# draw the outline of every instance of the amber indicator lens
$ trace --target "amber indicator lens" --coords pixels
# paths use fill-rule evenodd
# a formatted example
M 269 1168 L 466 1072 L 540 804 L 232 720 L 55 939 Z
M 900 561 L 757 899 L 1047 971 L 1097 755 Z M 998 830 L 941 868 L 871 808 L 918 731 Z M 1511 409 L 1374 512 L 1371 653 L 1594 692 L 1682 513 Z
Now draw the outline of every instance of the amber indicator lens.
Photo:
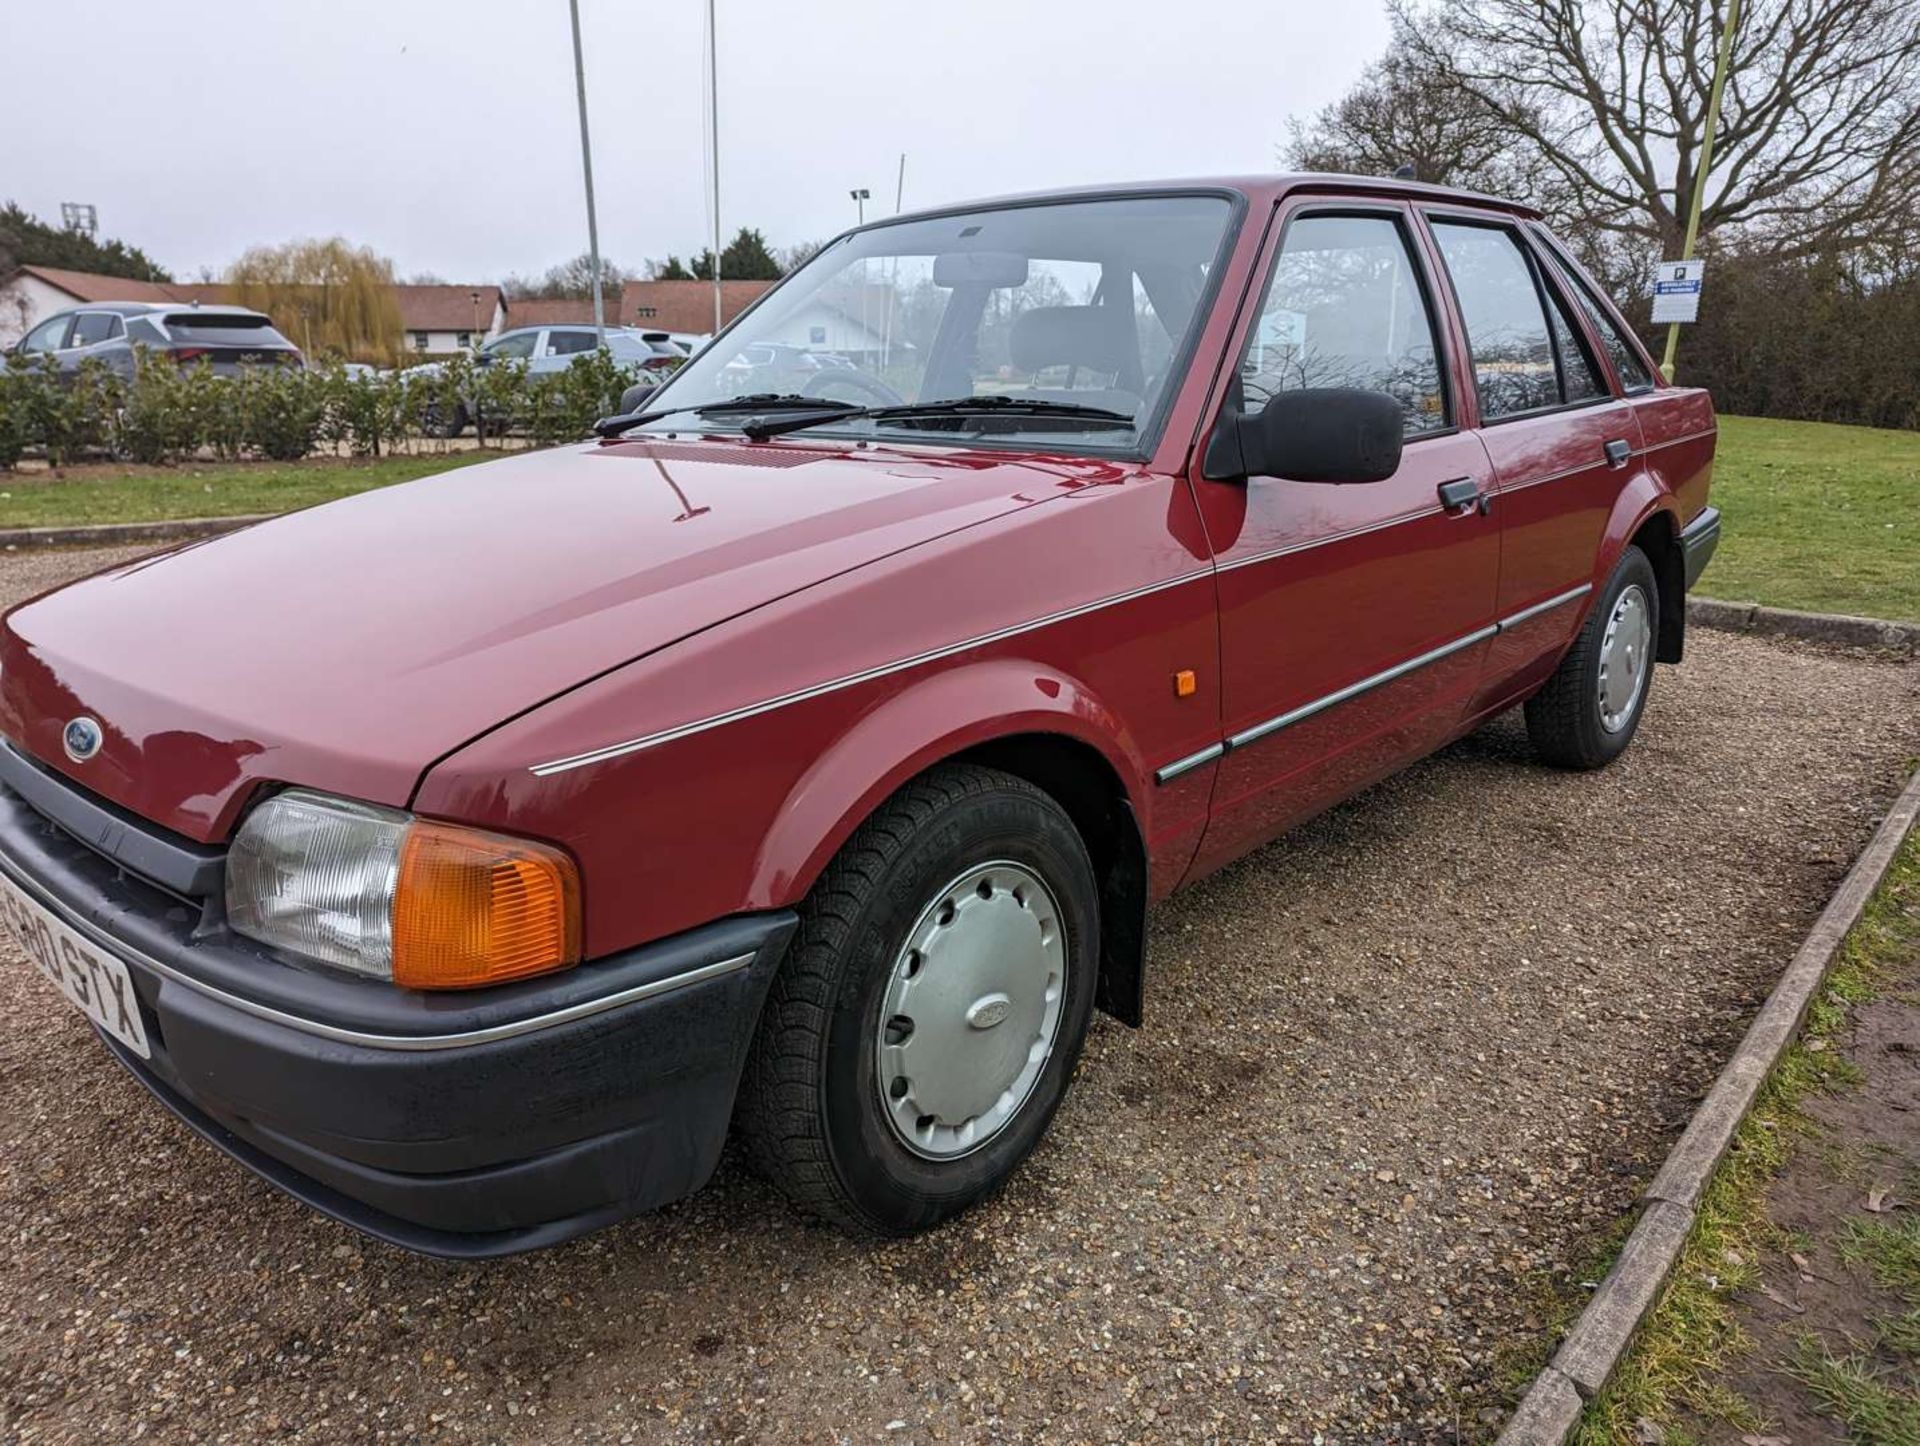
M 396 984 L 424 990 L 490 985 L 570 967 L 580 961 L 578 874 L 572 860 L 561 851 L 518 839 L 418 820 L 408 829 L 401 849 L 392 915 L 392 977 Z
M 1197 691 L 1197 681 L 1195 671 L 1188 669 L 1184 669 L 1176 672 L 1174 676 L 1174 689 L 1177 697 L 1184 698 L 1191 696 Z

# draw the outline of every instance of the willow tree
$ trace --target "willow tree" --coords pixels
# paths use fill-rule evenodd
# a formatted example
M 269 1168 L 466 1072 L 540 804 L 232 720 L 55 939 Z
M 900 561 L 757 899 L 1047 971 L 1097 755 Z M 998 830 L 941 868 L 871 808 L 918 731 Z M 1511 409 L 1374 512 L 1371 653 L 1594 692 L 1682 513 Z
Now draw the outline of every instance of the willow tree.
M 391 261 L 337 237 L 249 249 L 231 269 L 226 279 L 237 303 L 266 313 L 279 329 L 311 356 L 387 364 L 398 361 L 403 348 L 402 322 L 393 290 L 394 276 Z

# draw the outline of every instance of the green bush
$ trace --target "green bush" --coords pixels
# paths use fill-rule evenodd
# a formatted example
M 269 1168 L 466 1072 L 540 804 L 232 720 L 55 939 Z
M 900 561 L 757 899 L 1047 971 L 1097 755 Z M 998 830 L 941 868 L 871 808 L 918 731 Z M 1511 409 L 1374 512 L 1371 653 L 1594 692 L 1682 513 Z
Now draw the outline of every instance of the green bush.
M 258 457 L 279 461 L 298 460 L 325 443 L 362 456 L 380 456 L 411 439 L 444 437 L 453 418 L 464 417 L 484 443 L 514 431 L 543 446 L 587 437 L 595 420 L 613 411 L 633 377 L 602 350 L 576 357 L 564 371 L 534 376 L 517 360 L 477 368 L 465 353 L 430 371 L 350 375 L 344 367 L 250 369 L 236 376 L 218 376 L 204 365 L 183 369 L 166 354 L 138 349 L 130 383 L 91 360 L 64 379 L 50 362 L 32 357 L 16 360 L 0 376 L 0 470 L 12 468 L 27 450 L 39 448 L 55 467 L 102 452 L 147 465 L 174 463 L 210 451 L 223 460 Z
M 316 375 L 300 368 L 284 367 L 250 372 L 242 376 L 240 392 L 245 435 L 249 444 L 262 456 L 273 461 L 294 461 L 306 457 L 318 444 L 326 418 L 327 400 L 324 386 Z

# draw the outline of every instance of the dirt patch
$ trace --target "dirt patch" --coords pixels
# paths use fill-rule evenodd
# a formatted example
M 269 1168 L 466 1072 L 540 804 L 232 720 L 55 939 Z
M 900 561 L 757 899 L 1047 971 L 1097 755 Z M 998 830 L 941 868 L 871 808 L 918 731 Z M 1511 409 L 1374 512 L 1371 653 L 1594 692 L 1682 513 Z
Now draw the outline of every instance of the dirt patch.
M 1735 1315 L 1750 1344 L 1715 1382 L 1742 1401 L 1756 1419 L 1739 1423 L 1692 1420 L 1701 1438 L 1718 1446 L 1736 1446 L 1756 1435 L 1780 1437 L 1796 1446 L 1819 1443 L 1920 1441 L 1920 1339 L 1887 1339 L 1884 1326 L 1920 1306 L 1920 1277 L 1905 1286 L 1883 1283 L 1867 1261 L 1848 1248 L 1854 1230 L 1911 1231 L 1920 1177 L 1920 1005 L 1911 991 L 1920 986 L 1920 949 L 1916 949 L 1879 999 L 1855 1008 L 1846 1027 L 1829 1042 L 1861 1072 L 1857 1087 L 1810 1098 L 1803 1107 L 1813 1126 L 1766 1194 L 1766 1214 L 1782 1237 L 1761 1263 L 1761 1280 L 1736 1298 Z M 1853 1358 L 1878 1378 L 1882 1389 L 1909 1402 L 1908 1434 L 1848 1434 L 1840 1411 L 1805 1379 L 1811 1348 L 1831 1359 Z
M 483 1267 L 436 1264 L 367 1242 L 291 1203 L 181 1130 L 108 1060 L 82 1022 L 5 951 L 11 1009 L 0 1052 L 0 1437 L 47 1443 L 123 1437 L 274 1439 L 1061 1440 L 1436 1440 L 1489 1435 L 1506 1401 L 1498 1354 L 1542 1329 L 1530 1284 L 1571 1278 L 1589 1243 L 1629 1208 L 1920 751 L 1919 673 L 1905 666 L 1702 632 L 1683 667 L 1661 671 L 1643 733 L 1619 765 L 1598 776 L 1559 775 L 1531 764 L 1517 720 L 1507 718 L 1154 911 L 1146 1030 L 1097 1022 L 1073 1091 L 1037 1156 L 998 1198 L 927 1238 L 870 1247 L 803 1223 L 730 1159 L 707 1190 L 687 1202 L 546 1254 Z M 0 590 L 19 595 L 51 580 L 5 559 Z

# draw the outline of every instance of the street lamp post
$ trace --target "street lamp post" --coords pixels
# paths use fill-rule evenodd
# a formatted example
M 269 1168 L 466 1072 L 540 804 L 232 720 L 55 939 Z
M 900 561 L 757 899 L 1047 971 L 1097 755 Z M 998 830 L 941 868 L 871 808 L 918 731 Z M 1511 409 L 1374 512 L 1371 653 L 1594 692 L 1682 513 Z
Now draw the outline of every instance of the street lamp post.
M 866 200 L 870 198 L 870 191 L 867 187 L 850 190 L 850 198 L 855 201 L 858 209 L 859 224 L 864 225 L 864 205 Z
M 578 0 L 569 0 L 584 179 L 589 235 L 589 255 L 592 272 L 593 314 L 597 345 L 603 349 L 605 345 L 602 280 L 592 173 L 588 117 L 578 4 Z

